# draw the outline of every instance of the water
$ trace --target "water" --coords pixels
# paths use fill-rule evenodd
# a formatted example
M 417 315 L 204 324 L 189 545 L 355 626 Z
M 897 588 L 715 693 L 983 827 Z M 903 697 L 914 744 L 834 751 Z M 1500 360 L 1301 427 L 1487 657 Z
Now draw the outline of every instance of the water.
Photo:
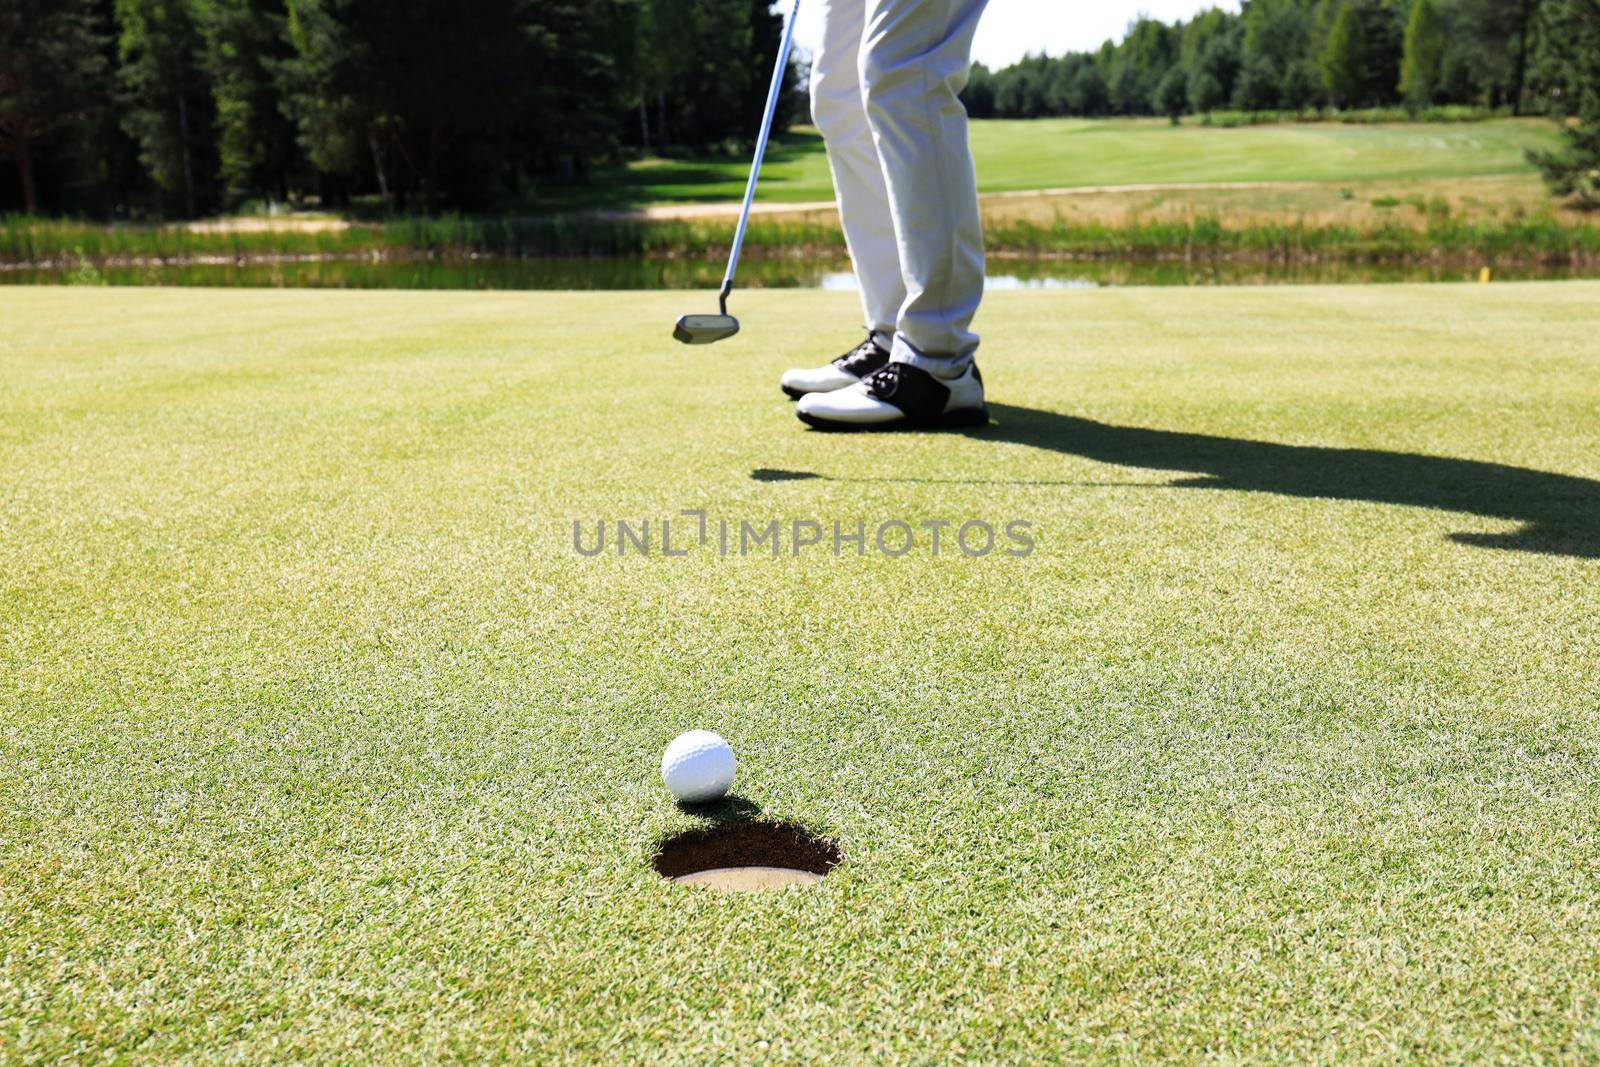
M 719 286 L 724 266 L 721 260 L 672 259 L 484 258 L 432 261 L 313 260 L 271 263 L 219 263 L 92 268 L 0 269 L 0 284 L 105 284 L 114 285 L 390 289 L 568 290 L 680 289 L 713 290 Z M 1071 260 L 994 257 L 986 283 L 990 290 L 1098 288 L 1102 287 L 1477 281 L 1477 266 L 1391 266 L 1337 263 L 1277 264 L 1215 262 Z M 774 258 L 741 262 L 739 283 L 744 288 L 855 289 L 848 261 Z M 1495 267 L 1495 280 L 1600 278 L 1600 267 Z

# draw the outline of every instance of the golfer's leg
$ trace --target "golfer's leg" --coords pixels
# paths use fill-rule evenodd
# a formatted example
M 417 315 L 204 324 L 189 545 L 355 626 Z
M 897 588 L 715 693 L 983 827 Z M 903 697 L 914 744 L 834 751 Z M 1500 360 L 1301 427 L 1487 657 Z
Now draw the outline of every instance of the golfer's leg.
M 982 296 L 984 265 L 982 235 L 965 110 L 958 97 L 968 78 L 972 40 L 987 0 L 868 0 L 867 27 L 861 55 L 861 79 L 867 114 L 885 177 L 907 297 L 899 312 L 893 355 L 897 361 L 913 363 L 943 377 L 961 372 L 979 343 L 970 326 Z
M 867 324 L 880 346 L 887 350 L 892 344 L 897 319 L 906 295 L 884 176 L 865 111 L 859 77 L 860 53 L 866 21 L 866 0 L 819 0 L 822 13 L 822 39 L 813 57 L 810 88 L 813 120 L 825 139 L 846 240 L 857 273 Z

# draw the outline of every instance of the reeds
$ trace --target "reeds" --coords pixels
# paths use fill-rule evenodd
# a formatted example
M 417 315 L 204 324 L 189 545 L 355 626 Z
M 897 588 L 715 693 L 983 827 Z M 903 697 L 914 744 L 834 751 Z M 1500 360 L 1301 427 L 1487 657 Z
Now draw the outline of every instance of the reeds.
M 715 257 L 725 253 L 733 235 L 733 219 L 664 220 L 596 215 L 568 215 L 525 218 L 418 217 L 328 230 L 197 231 L 178 226 L 104 225 L 13 216 L 0 220 L 0 264 L 16 267 L 116 266 L 313 259 L 374 260 L 570 257 Z M 1256 259 L 1275 262 L 1328 261 L 1399 263 L 1475 260 L 1551 264 L 1600 264 L 1600 222 L 1568 220 L 1549 213 L 1510 218 L 1473 219 L 1451 216 L 1447 206 L 1415 222 L 1383 217 L 1367 223 L 1225 221 L 1209 214 L 1174 220 L 1093 221 L 1057 216 L 1050 220 L 991 220 L 986 232 L 987 247 L 999 253 L 1100 258 Z M 757 217 L 750 226 L 746 247 L 753 256 L 843 255 L 844 241 L 836 224 L 818 217 Z

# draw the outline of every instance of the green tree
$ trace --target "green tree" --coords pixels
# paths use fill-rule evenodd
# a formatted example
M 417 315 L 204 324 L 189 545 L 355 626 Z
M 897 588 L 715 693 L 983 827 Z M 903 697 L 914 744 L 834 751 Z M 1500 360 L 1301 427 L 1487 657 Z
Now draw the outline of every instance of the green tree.
M 196 21 L 203 41 L 202 66 L 212 90 L 219 174 L 226 199 L 236 202 L 253 193 L 269 192 L 279 199 L 288 199 L 290 181 L 298 159 L 294 127 L 285 113 L 279 73 L 292 54 L 286 33 L 285 9 L 282 0 L 193 0 Z
M 346 0 L 287 0 L 286 32 L 293 52 L 283 64 L 284 110 L 295 126 L 300 145 L 319 176 L 318 187 L 326 201 L 337 202 L 364 173 L 370 173 L 383 199 L 391 206 L 399 206 L 399 191 L 390 141 L 394 118 L 388 86 L 381 81 L 381 66 L 370 45 L 362 39 L 361 10 Z
M 1154 110 L 1151 103 L 1160 84 L 1173 64 L 1177 62 L 1181 28 L 1173 28 L 1153 19 L 1139 18 L 1130 28 L 1121 46 L 1113 49 L 1111 57 L 1111 70 L 1108 80 L 1112 107 L 1118 114 L 1149 114 Z
M 530 69 L 540 73 L 528 80 L 525 72 L 511 75 L 528 81 L 521 113 L 511 133 L 512 143 L 501 154 L 532 176 L 557 175 L 569 179 L 583 174 L 592 163 L 615 157 L 621 137 L 618 124 L 607 119 L 629 113 L 628 101 L 634 90 L 628 65 L 650 50 L 649 42 L 630 51 L 626 43 L 636 40 L 641 8 L 632 0 L 538 0 L 530 6 L 522 0 L 522 31 L 531 45 Z M 762 69 L 756 96 L 738 101 L 744 110 L 730 109 L 745 137 L 752 136 L 764 103 L 782 22 L 765 8 L 757 12 L 744 0 L 742 9 L 749 13 L 754 36 L 765 33 L 766 54 L 746 61 Z M 780 104 L 794 105 L 799 74 L 791 63 Z M 774 128 L 785 129 L 795 113 L 780 105 Z
M 1291 62 L 1284 74 L 1280 87 L 1280 99 L 1282 107 L 1295 111 L 1300 111 L 1309 107 L 1316 102 L 1319 91 L 1317 81 L 1315 67 L 1309 58 Z
M 1181 66 L 1175 64 L 1170 69 L 1157 88 L 1152 104 L 1157 113 L 1168 117 L 1173 125 L 1177 125 L 1187 106 L 1187 79 Z
M 1028 56 L 1005 71 L 1004 76 L 997 80 L 995 99 L 996 114 L 1008 118 L 1038 118 L 1049 113 L 1048 93 L 1052 83 L 1051 61 L 1043 56 Z
M 1446 12 L 1450 32 L 1445 67 L 1459 87 L 1471 86 L 1470 91 L 1482 104 L 1509 104 L 1519 115 L 1525 102 L 1526 88 L 1541 4 L 1539 0 L 1453 0 Z M 1560 31 L 1545 20 L 1546 33 Z
M 647 41 L 644 51 L 652 57 L 641 93 L 650 104 L 657 143 L 705 148 L 729 141 L 748 141 L 754 134 L 761 115 L 782 30 L 782 19 L 766 0 L 650 0 L 645 13 Z M 792 85 L 798 78 L 792 63 L 785 77 Z M 1002 86 L 996 85 L 997 106 Z
M 119 78 L 123 89 L 122 126 L 139 147 L 139 159 L 159 190 L 180 197 L 181 210 L 189 217 L 213 206 L 212 177 L 215 171 L 212 131 L 214 103 L 201 61 L 203 40 L 190 5 L 184 0 L 116 0 L 115 10 L 118 29 Z
M 603 22 L 617 6 L 604 0 L 529 3 L 524 0 L 481 0 L 465 6 L 449 0 L 289 0 L 287 28 L 294 55 L 283 64 L 288 106 L 305 152 L 316 167 L 350 187 L 369 174 L 391 207 L 402 208 L 419 195 L 430 212 L 446 203 L 467 207 L 485 204 L 515 185 L 518 167 L 551 168 L 585 159 L 614 145 L 622 108 L 613 61 L 596 51 L 595 37 L 614 34 L 610 48 L 625 34 Z
M 1065 113 L 1086 116 L 1099 116 L 1107 114 L 1109 107 L 1109 88 L 1099 65 L 1091 55 L 1075 56 L 1064 79 L 1062 98 L 1065 104 Z
M 1362 21 L 1364 49 L 1364 83 L 1362 96 L 1370 104 L 1391 104 L 1399 101 L 1399 82 L 1405 26 L 1405 8 L 1402 0 L 1356 0 L 1355 7 Z
M 973 63 L 968 81 L 961 95 L 962 100 L 970 117 L 977 119 L 993 117 L 996 113 L 995 100 L 995 78 L 989 69 L 982 63 Z
M 1432 0 L 1416 0 L 1406 27 L 1399 89 L 1408 107 L 1415 111 L 1432 104 L 1440 77 L 1445 40 L 1444 27 Z
M 1187 89 L 1191 110 L 1198 112 L 1209 112 L 1228 103 L 1235 91 L 1242 62 L 1242 24 L 1238 17 L 1213 9 L 1202 14 L 1185 27 L 1180 56 L 1187 76 Z
M 1512 30 L 1511 38 L 1515 51 L 1514 55 L 1512 79 L 1509 94 L 1513 112 L 1519 116 L 1522 112 L 1529 64 L 1532 34 L 1541 8 L 1541 0 L 1514 0 L 1512 7 Z
M 1241 65 L 1246 69 L 1254 65 L 1259 69 L 1267 63 L 1280 72 L 1309 55 L 1312 21 L 1309 10 L 1298 0 L 1253 0 L 1245 8 L 1242 17 Z
M 26 212 L 37 213 L 40 203 L 35 173 L 35 157 L 39 149 L 60 132 L 82 119 L 92 105 L 106 71 L 102 54 L 105 41 L 88 0 L 6 0 L 0 7 L 0 153 L 15 160 Z
M 1346 3 L 1340 7 L 1329 31 L 1321 56 L 1321 69 L 1324 88 L 1334 105 L 1343 108 L 1359 106 L 1363 101 L 1363 92 L 1366 79 L 1366 42 L 1361 18 L 1352 4 Z
M 1179 61 L 1190 74 L 1200 66 L 1205 50 L 1217 38 L 1233 38 L 1236 45 L 1240 34 L 1240 17 L 1216 8 L 1210 8 L 1198 14 L 1182 28 L 1179 47 Z
M 1228 101 L 1223 87 L 1216 77 L 1204 69 L 1197 69 L 1191 73 L 1186 88 L 1191 111 L 1202 114 L 1209 113 Z
M 1233 99 L 1234 106 L 1243 110 L 1260 111 L 1277 109 L 1281 102 L 1281 76 L 1275 63 L 1265 55 L 1258 55 L 1247 61 L 1237 82 Z
M 1600 0 L 1547 0 L 1543 11 L 1545 45 L 1541 71 L 1558 114 L 1569 120 L 1563 126 L 1564 143 L 1562 149 L 1530 153 L 1533 162 L 1540 168 L 1553 194 L 1572 197 L 1588 208 L 1600 207 Z

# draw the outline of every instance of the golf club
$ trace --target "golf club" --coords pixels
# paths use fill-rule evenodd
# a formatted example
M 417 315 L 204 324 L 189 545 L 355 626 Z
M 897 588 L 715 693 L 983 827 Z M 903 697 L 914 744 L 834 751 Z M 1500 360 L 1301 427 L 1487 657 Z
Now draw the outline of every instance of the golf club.
M 775 112 L 780 96 L 801 0 L 794 0 L 784 31 L 768 95 L 739 219 L 726 271 L 719 295 L 719 314 L 686 314 L 677 321 L 673 336 L 684 344 L 709 344 L 732 336 L 739 331 L 739 321 L 728 313 L 727 300 L 731 291 Z

